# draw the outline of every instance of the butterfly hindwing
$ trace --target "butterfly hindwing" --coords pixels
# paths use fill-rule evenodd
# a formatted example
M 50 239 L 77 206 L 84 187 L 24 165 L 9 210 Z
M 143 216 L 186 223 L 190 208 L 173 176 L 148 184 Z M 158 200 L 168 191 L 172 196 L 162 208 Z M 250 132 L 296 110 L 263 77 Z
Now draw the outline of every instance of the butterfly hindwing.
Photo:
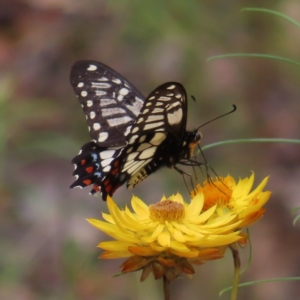
M 71 84 L 82 106 L 84 112 L 86 116 L 90 134 L 94 142 L 104 147 L 117 147 L 126 145 L 126 136 L 130 131 L 131 126 L 139 114 L 144 102 L 144 98 L 138 90 L 119 74 L 107 66 L 98 62 L 97 61 L 77 61 L 72 67 L 70 77 Z
M 101 182 L 109 172 L 111 168 L 110 165 L 113 160 L 120 155 L 123 149 L 110 149 L 101 147 L 93 142 L 89 142 L 82 147 L 78 155 L 72 159 L 75 169 L 73 173 L 77 180 L 70 186 L 71 188 L 78 187 L 83 187 Z

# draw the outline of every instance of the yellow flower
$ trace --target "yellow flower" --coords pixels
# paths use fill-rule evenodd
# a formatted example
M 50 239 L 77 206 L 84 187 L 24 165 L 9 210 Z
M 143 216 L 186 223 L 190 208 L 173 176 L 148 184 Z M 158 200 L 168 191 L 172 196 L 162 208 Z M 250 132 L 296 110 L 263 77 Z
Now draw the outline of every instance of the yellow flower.
M 191 263 L 200 264 L 207 260 L 217 259 L 222 257 L 227 245 L 235 242 L 242 238 L 238 229 L 241 223 L 235 212 L 228 212 L 221 215 L 217 214 L 218 205 L 216 204 L 204 210 L 204 193 L 199 193 L 193 197 L 190 203 L 186 203 L 179 193 L 168 198 L 163 197 L 159 203 L 148 206 L 137 197 L 132 197 L 131 204 L 134 212 L 129 211 L 128 206 L 122 211 L 109 196 L 107 202 L 110 214 L 101 214 L 106 222 L 94 219 L 88 220 L 91 224 L 116 240 L 101 242 L 98 246 L 106 251 L 99 257 L 107 259 L 130 257 L 122 266 L 122 272 L 129 272 L 143 269 L 141 280 L 146 279 L 149 273 L 153 272 L 156 279 L 167 276 L 169 281 L 173 280 L 182 272 L 188 274 L 194 273 Z
M 191 193 L 193 197 L 198 194 L 204 194 L 205 201 L 204 210 L 207 210 L 211 207 L 217 205 L 215 212 L 216 216 L 221 216 L 230 212 L 237 214 L 238 217 L 241 222 L 240 228 L 248 227 L 259 219 L 264 214 L 265 210 L 263 207 L 270 197 L 271 193 L 270 191 L 263 191 L 268 181 L 268 176 L 251 192 L 254 180 L 254 173 L 249 178 L 241 179 L 236 183 L 234 179 L 230 176 L 223 178 L 218 177 L 215 180 L 205 181 L 203 186 L 197 185 L 196 189 Z

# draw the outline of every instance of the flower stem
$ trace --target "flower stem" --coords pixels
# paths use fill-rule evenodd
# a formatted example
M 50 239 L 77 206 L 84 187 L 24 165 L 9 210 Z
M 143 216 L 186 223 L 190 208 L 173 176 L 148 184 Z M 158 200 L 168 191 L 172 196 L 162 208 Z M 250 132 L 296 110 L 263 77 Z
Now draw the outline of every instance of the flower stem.
M 237 299 L 238 287 L 240 276 L 240 269 L 241 263 L 239 253 L 237 248 L 235 244 L 233 244 L 230 246 L 230 250 L 231 249 L 234 261 L 234 279 L 232 291 L 231 296 L 231 300 L 235 300 Z
M 170 282 L 165 275 L 164 277 L 163 275 L 163 279 L 164 295 L 164 300 L 170 300 Z

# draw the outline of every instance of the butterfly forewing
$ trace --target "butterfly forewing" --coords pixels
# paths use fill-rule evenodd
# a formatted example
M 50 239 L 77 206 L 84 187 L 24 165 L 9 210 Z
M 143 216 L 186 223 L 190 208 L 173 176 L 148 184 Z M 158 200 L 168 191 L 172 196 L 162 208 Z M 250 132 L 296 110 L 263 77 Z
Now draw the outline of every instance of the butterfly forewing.
M 168 147 L 172 148 L 173 142 L 180 141 L 185 131 L 187 107 L 185 90 L 181 84 L 172 82 L 161 85 L 155 89 L 146 99 L 140 114 L 134 124 L 132 125 L 130 134 L 127 137 L 128 144 L 119 157 L 114 160 L 118 162 L 118 171 L 112 170 L 111 174 L 106 175 L 113 189 L 128 180 L 127 187 L 132 188 L 152 173 L 162 166 L 162 163 L 171 151 Z M 113 175 L 115 173 L 118 175 Z
M 142 107 L 144 102 L 144 98 L 139 91 L 118 73 L 105 65 L 95 61 L 78 61 L 72 67 L 70 77 L 71 84 L 82 106 L 84 112 L 86 116 L 90 134 L 94 142 L 103 147 L 117 147 L 126 145 L 126 137 L 129 133 L 132 125 L 135 120 L 140 113 Z
M 186 129 L 187 108 L 186 93 L 184 88 L 180 83 L 174 82 L 168 82 L 156 88 L 147 98 L 136 121 L 132 126 L 130 133 L 127 138 L 129 144 L 132 144 L 137 138 L 150 133 L 161 131 L 175 136 L 176 138 L 181 139 Z

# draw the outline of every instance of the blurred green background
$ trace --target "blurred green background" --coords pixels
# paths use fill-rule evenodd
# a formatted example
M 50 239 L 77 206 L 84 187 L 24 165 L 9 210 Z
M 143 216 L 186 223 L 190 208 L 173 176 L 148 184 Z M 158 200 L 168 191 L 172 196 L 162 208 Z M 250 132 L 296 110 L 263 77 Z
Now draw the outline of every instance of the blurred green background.
M 188 128 L 193 129 L 207 121 L 231 109 L 233 102 L 238 106 L 236 113 L 202 127 L 202 145 L 229 139 L 263 137 L 299 138 L 300 110 L 299 68 L 289 64 L 268 59 L 232 58 L 206 62 L 209 56 L 239 52 L 273 54 L 300 60 L 300 29 L 277 17 L 261 13 L 239 11 L 246 7 L 263 7 L 283 12 L 300 22 L 300 2 L 296 0 L 261 1 L 239 0 L 140 1 L 62 0 L 1 0 L 0 5 L 0 212 L 0 299 L 7 300 L 58 299 L 69 300 L 95 300 L 162 299 L 162 281 L 155 282 L 152 277 L 140 285 L 138 273 L 112 278 L 123 261 L 102 261 L 97 258 L 101 251 L 95 247 L 105 236 L 87 223 L 85 218 L 100 218 L 107 205 L 102 200 L 88 195 L 90 188 L 70 190 L 69 186 L 73 181 L 71 160 L 89 139 L 85 118 L 69 82 L 69 71 L 72 64 L 78 59 L 94 59 L 109 65 L 129 80 L 145 95 L 164 82 L 179 81 L 186 87 L 189 96 L 194 95 L 198 101 L 189 101 Z M 256 184 L 266 176 L 271 175 L 267 188 L 273 192 L 264 217 L 252 228 L 253 260 L 251 267 L 242 277 L 242 281 L 300 275 L 300 252 L 299 225 L 293 228 L 291 210 L 299 204 L 300 161 L 299 146 L 288 144 L 239 144 L 215 148 L 205 151 L 206 158 L 220 177 L 230 174 L 237 178 L 250 175 L 251 169 L 256 175 Z M 171 285 L 172 299 L 217 299 L 220 290 L 231 284 L 233 272 L 232 258 L 229 251 L 224 259 L 199 266 L 193 279 L 182 278 Z M 180 175 L 172 170 L 164 169 L 152 175 L 132 192 L 149 203 L 156 202 L 164 193 L 168 195 L 180 191 L 186 196 L 187 192 Z M 239 299 L 295 300 L 300 295 L 300 283 L 282 283 L 266 284 L 240 289 Z M 133 193 L 121 187 L 113 197 L 123 208 Z M 248 257 L 248 248 L 240 250 L 244 265 Z M 229 294 L 225 294 L 222 299 L 229 299 Z

